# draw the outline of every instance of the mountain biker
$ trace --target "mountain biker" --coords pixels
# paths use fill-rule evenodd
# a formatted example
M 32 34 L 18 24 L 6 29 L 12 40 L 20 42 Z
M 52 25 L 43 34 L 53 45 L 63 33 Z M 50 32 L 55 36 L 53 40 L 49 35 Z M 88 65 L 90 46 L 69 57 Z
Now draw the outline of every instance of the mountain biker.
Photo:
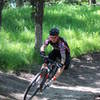
M 53 50 L 49 53 L 48 57 L 50 57 L 48 58 L 54 61 L 58 58 L 60 59 L 60 62 L 59 67 L 60 67 L 55 75 L 52 79 L 52 80 L 56 80 L 61 74 L 63 71 L 64 70 L 68 69 L 70 62 L 70 51 L 69 47 L 67 43 L 63 38 L 59 36 L 59 29 L 55 28 L 52 28 L 49 33 L 49 36 L 41 47 L 40 50 L 40 52 L 41 56 L 45 56 L 45 48 L 50 44 L 53 48 Z M 45 58 L 44 63 L 42 66 L 42 68 L 47 66 L 47 58 L 46 60 Z

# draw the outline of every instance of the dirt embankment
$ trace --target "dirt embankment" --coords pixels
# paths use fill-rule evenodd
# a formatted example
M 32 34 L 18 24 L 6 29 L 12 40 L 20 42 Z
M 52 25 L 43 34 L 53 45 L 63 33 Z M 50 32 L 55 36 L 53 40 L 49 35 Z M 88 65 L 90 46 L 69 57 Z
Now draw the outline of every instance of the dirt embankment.
M 95 53 L 93 54 L 84 55 L 78 58 L 73 58 L 72 61 L 71 65 L 69 69 L 69 70 L 63 72 L 63 73 L 59 79 L 49 88 L 45 90 L 41 96 L 40 94 L 34 97 L 33 100 L 98 100 L 96 99 L 100 100 L 100 97 L 96 98 L 96 96 L 100 95 L 100 53 Z M 10 73 L 6 73 L 0 72 L 0 100 L 23 100 L 23 95 L 26 88 L 31 80 L 34 76 L 34 74 L 23 73 L 20 74 L 20 76 L 18 76 L 14 74 Z M 38 70 L 34 70 L 34 73 L 38 72 Z

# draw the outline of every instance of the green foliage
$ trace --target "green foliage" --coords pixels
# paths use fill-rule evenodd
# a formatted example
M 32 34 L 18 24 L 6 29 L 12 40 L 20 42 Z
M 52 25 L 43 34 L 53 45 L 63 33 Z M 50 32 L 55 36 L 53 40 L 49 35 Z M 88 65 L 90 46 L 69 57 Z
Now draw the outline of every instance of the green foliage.
M 24 8 L 20 8 L 12 9 L 11 8 L 5 9 L 3 11 L 3 26 L 4 30 L 6 30 L 7 32 L 16 33 L 14 34 L 22 32 L 25 30 L 30 30 L 34 31 L 31 29 L 34 29 L 33 23 L 31 19 L 31 8 L 27 7 L 22 7 Z
M 50 2 L 47 4 L 54 4 L 59 3 L 57 4 L 65 3 L 70 4 L 68 3 L 73 4 L 80 4 L 78 5 L 82 4 L 86 3 L 84 4 L 88 3 L 88 0 L 45 0 L 46 2 Z
M 45 9 L 44 14 L 43 33 L 43 40 L 45 40 L 48 36 L 49 29 L 56 26 L 60 29 L 61 36 L 64 37 L 65 40 L 67 40 L 71 50 L 71 56 L 73 57 L 78 56 L 85 53 L 92 52 L 100 51 L 100 7 L 88 6 L 78 6 L 59 4 L 60 5 L 46 6 Z M 0 68 L 6 70 L 10 69 L 19 70 L 24 69 L 28 69 L 35 64 L 43 63 L 41 61 L 41 59 L 39 53 L 35 52 L 34 47 L 35 40 L 34 27 L 34 21 L 31 20 L 31 8 L 29 7 L 22 7 L 24 8 L 11 9 L 11 8 L 3 10 L 3 24 L 2 29 L 0 33 Z M 50 48 L 45 50 L 47 50 L 47 54 L 51 49 L 51 47 L 48 47 Z
M 69 6 L 63 5 L 60 5 L 56 6 L 52 6 L 52 9 L 49 5 L 48 10 L 47 8 L 45 12 L 44 23 L 44 27 L 48 27 L 45 29 L 49 29 L 54 26 L 58 26 L 59 27 L 61 32 L 61 36 L 65 38 L 68 42 L 71 49 L 71 53 L 72 57 L 74 56 L 78 56 L 78 55 L 92 51 L 100 51 L 100 43 L 99 45 L 100 39 L 99 40 L 100 36 L 100 7 L 88 6 L 75 6 L 71 5 Z M 48 24 L 49 23 L 51 24 Z M 90 40 L 92 41 L 89 41 Z

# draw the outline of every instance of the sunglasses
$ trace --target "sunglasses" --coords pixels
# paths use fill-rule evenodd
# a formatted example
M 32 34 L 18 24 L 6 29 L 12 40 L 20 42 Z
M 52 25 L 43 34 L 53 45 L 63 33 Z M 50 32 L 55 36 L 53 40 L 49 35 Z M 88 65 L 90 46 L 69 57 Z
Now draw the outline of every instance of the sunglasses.
M 50 39 L 57 39 L 59 37 L 57 36 L 49 36 Z

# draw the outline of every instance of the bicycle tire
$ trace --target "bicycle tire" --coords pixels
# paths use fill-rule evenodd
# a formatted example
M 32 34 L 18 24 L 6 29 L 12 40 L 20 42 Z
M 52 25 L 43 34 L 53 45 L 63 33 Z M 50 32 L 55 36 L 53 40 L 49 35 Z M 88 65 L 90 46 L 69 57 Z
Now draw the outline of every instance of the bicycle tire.
M 33 97 L 34 96 L 36 95 L 40 88 L 38 85 L 40 85 L 36 83 L 40 80 L 40 73 L 38 73 L 35 77 L 34 79 L 29 85 L 26 90 L 24 94 L 24 99 L 22 100 L 31 100 Z M 31 96 L 29 98 L 28 95 L 32 92 Z M 35 86 L 36 89 L 34 89 Z M 39 78 L 39 79 L 38 80 L 38 78 Z M 32 89 L 32 90 L 31 91 L 31 89 Z

